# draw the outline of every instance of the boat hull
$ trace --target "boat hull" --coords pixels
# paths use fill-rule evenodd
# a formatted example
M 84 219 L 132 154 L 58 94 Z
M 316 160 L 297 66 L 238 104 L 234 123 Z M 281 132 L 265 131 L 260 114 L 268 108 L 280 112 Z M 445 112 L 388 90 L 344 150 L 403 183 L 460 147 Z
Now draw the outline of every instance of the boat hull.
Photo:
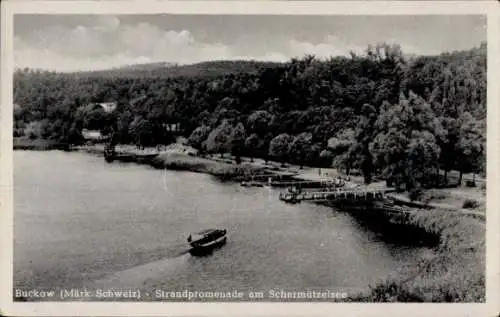
M 194 256 L 202 256 L 211 254 L 213 251 L 220 248 L 227 243 L 227 236 L 226 238 L 225 236 L 218 239 L 208 243 L 201 245 L 194 245 L 196 246 L 191 245 L 192 247 L 189 251 L 190 254 Z
M 261 183 L 257 182 L 244 182 L 246 181 L 242 182 L 239 184 L 243 187 L 263 187 L 265 186 Z

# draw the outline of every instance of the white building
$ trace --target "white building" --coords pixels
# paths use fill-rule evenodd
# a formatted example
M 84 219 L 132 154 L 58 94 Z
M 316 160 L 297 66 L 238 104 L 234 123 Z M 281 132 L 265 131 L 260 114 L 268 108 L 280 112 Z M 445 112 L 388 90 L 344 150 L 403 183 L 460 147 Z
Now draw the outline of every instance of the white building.
M 117 106 L 117 102 L 106 102 L 104 103 L 91 103 L 84 107 L 84 109 L 87 109 L 87 111 L 91 109 L 95 109 L 97 107 L 101 107 L 105 112 L 109 113 L 115 110 Z
M 82 135 L 86 141 L 99 141 L 103 139 L 103 137 L 100 131 L 96 130 L 94 130 L 82 129 Z
M 107 113 L 111 112 L 115 110 L 117 106 L 117 102 L 107 102 L 105 103 L 97 103 L 97 105 L 101 106 Z

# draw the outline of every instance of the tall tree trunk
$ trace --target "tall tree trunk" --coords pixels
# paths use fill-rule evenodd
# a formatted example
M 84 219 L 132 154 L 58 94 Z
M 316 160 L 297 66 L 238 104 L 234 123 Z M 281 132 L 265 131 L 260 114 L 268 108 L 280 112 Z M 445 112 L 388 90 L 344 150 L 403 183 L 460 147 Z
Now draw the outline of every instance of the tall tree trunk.
M 440 187 L 440 182 L 441 184 L 440 177 L 440 168 L 439 163 L 436 167 L 436 176 L 435 174 L 436 178 L 435 179 L 436 183 L 436 187 Z
M 458 183 L 460 187 L 462 185 L 462 181 L 463 173 L 461 170 L 459 173 L 459 180 Z
M 369 185 L 370 184 L 372 180 L 371 173 L 366 173 L 364 176 L 364 181 L 366 185 Z

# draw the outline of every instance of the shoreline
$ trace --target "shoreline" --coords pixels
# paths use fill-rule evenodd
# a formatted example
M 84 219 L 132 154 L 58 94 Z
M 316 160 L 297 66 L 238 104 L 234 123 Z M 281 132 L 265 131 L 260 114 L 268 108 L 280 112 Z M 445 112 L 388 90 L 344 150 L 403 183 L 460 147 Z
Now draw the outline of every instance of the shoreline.
M 359 221 L 374 222 L 378 225 L 391 226 L 403 234 L 408 235 L 407 229 L 413 232 L 414 237 L 430 241 L 433 254 L 427 254 L 413 267 L 405 268 L 395 276 L 391 276 L 377 284 L 368 286 L 366 291 L 349 297 L 347 301 L 380 302 L 402 301 L 423 302 L 441 301 L 484 302 L 485 298 L 485 209 L 482 217 L 476 217 L 481 211 L 463 210 L 451 210 L 437 207 L 427 203 L 420 206 L 429 208 L 419 208 L 419 204 L 404 207 L 404 213 L 395 214 L 383 208 L 368 212 L 357 212 L 358 209 L 343 208 L 342 212 L 347 212 Z M 150 148 L 144 151 L 124 146 L 118 152 L 117 161 L 131 162 L 148 165 L 154 168 L 203 173 L 213 175 L 224 181 L 236 181 L 238 177 L 256 175 L 264 173 L 268 174 L 292 172 L 292 168 L 274 170 L 276 166 L 259 164 L 246 161 L 238 165 L 223 159 L 205 158 L 180 152 L 156 151 Z M 316 173 L 316 169 L 306 168 L 302 172 L 292 176 L 294 180 L 313 180 L 322 176 Z M 78 146 L 71 150 L 100 155 L 104 155 L 104 146 Z M 328 170 L 328 176 L 334 176 L 333 171 Z M 404 198 L 400 203 L 405 206 Z M 358 183 L 353 179 L 352 184 Z M 464 211 L 471 212 L 471 216 Z
M 13 150 L 41 151 L 60 150 L 71 150 L 71 145 L 52 140 L 39 139 L 19 138 L 13 138 Z
M 157 169 L 164 169 L 176 171 L 186 171 L 209 174 L 219 178 L 220 180 L 227 181 L 233 180 L 238 177 L 255 175 L 265 172 L 271 172 L 262 167 L 257 167 L 250 164 L 243 163 L 238 165 L 199 156 L 186 154 L 192 152 L 184 152 L 176 150 L 159 150 L 151 148 L 147 148 L 144 150 L 139 150 L 132 146 L 117 147 L 117 154 L 112 161 L 126 162 L 130 162 L 147 165 Z M 98 146 L 78 146 L 73 150 L 103 156 L 105 150 L 103 144 Z

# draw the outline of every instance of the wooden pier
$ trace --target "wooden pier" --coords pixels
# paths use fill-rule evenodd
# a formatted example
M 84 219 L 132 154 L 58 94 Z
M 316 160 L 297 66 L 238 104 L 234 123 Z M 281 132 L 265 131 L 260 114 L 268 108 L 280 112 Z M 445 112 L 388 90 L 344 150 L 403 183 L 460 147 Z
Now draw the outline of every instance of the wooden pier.
M 394 192 L 395 188 L 376 188 L 354 189 L 347 189 L 339 188 L 335 190 L 325 191 L 317 191 L 294 193 L 287 192 L 285 193 L 280 193 L 279 199 L 285 202 L 292 203 L 298 203 L 302 201 L 365 201 L 384 200 L 386 193 Z
M 269 173 L 267 174 L 257 174 L 245 175 L 239 176 L 234 178 L 235 181 L 259 181 L 268 183 L 270 178 L 272 182 L 283 182 L 283 180 L 287 180 L 292 178 L 298 174 L 288 173 Z
M 115 147 L 107 146 L 104 150 L 104 157 L 106 162 L 110 163 L 114 161 L 127 162 L 134 162 L 141 163 L 149 161 L 159 155 L 156 153 L 125 153 L 116 151 Z
M 345 181 L 341 179 L 326 179 L 322 180 L 302 180 L 280 181 L 268 181 L 268 185 L 272 187 L 286 187 L 307 188 L 320 188 L 327 187 L 331 188 L 338 187 L 342 187 L 345 185 Z

